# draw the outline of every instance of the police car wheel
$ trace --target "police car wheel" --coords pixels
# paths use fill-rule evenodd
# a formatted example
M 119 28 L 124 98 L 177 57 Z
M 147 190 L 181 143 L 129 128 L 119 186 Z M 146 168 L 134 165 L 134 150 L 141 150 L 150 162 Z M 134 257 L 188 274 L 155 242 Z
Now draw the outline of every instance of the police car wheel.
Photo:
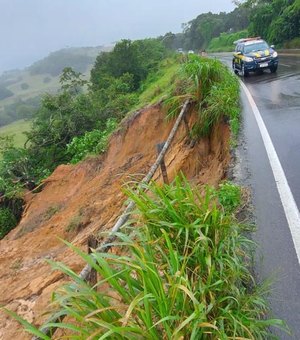
M 245 70 L 245 68 L 244 63 L 243 65 L 242 63 L 241 74 L 243 77 L 247 77 L 249 75 L 248 71 Z
M 236 69 L 234 61 L 232 63 L 232 69 L 235 74 L 238 74 L 238 70 Z
M 277 66 L 274 66 L 270 67 L 270 69 L 271 73 L 275 73 L 277 70 Z

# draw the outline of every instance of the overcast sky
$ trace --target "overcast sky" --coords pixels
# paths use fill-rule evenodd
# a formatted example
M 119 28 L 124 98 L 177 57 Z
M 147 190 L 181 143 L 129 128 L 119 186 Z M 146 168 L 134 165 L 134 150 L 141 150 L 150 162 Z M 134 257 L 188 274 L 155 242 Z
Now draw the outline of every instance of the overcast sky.
M 221 11 L 230 12 L 234 7 L 231 0 L 0 0 L 0 73 L 5 70 L 24 67 L 56 50 L 66 47 L 80 46 L 97 46 L 111 43 L 124 38 L 135 39 L 160 36 L 170 31 L 176 33 L 181 31 L 181 24 L 190 21 L 200 14 L 210 11 L 217 13 Z

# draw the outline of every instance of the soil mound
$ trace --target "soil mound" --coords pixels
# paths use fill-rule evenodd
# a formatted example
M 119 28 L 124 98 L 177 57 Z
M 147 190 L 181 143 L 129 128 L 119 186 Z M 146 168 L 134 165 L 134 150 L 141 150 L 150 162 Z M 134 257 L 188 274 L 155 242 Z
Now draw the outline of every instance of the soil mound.
M 164 110 L 158 105 L 141 110 L 125 121 L 120 129 L 112 136 L 108 150 L 105 155 L 89 159 L 77 165 L 60 165 L 45 182 L 43 190 L 39 193 L 28 196 L 24 213 L 19 225 L 0 242 L 0 304 L 17 312 L 31 322 L 39 324 L 47 317 L 43 314 L 54 289 L 64 281 L 63 275 L 50 269 L 47 259 L 64 262 L 74 270 L 79 272 L 83 265 L 78 257 L 69 251 L 60 239 L 65 239 L 86 250 L 88 236 L 99 231 L 103 231 L 110 228 L 118 216 L 126 199 L 121 189 L 125 182 L 142 179 L 156 159 L 156 144 L 165 141 L 173 125 L 173 121 L 166 122 Z M 230 160 L 229 143 L 230 130 L 222 121 L 212 132 L 210 138 L 203 138 L 192 146 L 188 141 L 185 127 L 182 122 L 172 145 L 165 158 L 168 174 L 170 181 L 180 170 L 196 184 L 208 183 L 214 185 L 223 178 Z M 0 339 L 30 339 L 16 322 L 0 311 Z M 189 125 L 195 120 L 194 114 L 188 114 Z M 155 175 L 155 180 L 162 180 L 158 171 Z

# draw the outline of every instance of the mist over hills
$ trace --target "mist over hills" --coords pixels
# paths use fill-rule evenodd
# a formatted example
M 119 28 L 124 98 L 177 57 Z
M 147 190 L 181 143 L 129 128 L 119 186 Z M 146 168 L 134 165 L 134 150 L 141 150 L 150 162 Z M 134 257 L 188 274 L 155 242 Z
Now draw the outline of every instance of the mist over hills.
M 30 117 L 39 105 L 41 95 L 46 92 L 51 93 L 56 92 L 59 87 L 59 76 L 65 67 L 71 67 L 76 71 L 82 73 L 88 79 L 90 71 L 98 54 L 103 51 L 110 51 L 113 46 L 99 46 L 95 47 L 79 47 L 65 48 L 51 53 L 46 57 L 33 63 L 33 64 L 22 70 L 12 70 L 3 72 L 0 78 L 0 127 L 16 120 Z

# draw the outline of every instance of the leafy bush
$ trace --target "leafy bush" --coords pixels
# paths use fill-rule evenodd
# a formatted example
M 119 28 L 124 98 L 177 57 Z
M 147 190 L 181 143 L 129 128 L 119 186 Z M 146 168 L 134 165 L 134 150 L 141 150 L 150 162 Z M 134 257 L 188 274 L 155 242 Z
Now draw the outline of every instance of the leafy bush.
M 273 19 L 268 31 L 268 38 L 270 42 L 274 43 L 281 43 L 285 41 L 288 41 L 294 38 L 299 38 L 300 30 L 300 1 L 295 1 L 294 3 L 287 7 L 282 11 L 281 15 L 277 16 Z M 288 2 L 284 2 L 284 6 L 285 4 Z
M 299 19 L 300 17 L 300 0 L 295 0 L 290 1 L 284 0 L 277 0 L 269 2 L 263 1 L 257 1 L 253 7 L 251 2 L 253 1 L 249 0 L 245 2 L 252 7 L 250 19 L 249 32 L 252 35 L 259 35 L 274 44 L 280 44 L 293 39 L 299 37 L 300 23 Z
M 0 239 L 1 239 L 11 230 L 16 226 L 17 222 L 17 221 L 14 215 L 9 208 L 1 208 L 0 206 Z
M 117 126 L 116 120 L 110 118 L 106 123 L 106 130 L 93 130 L 89 132 L 86 132 L 83 136 L 79 137 L 74 137 L 71 143 L 67 145 L 67 151 L 71 156 L 72 158 L 70 162 L 75 164 L 81 160 L 89 154 L 96 154 L 103 153 L 106 149 L 108 141 L 110 135 Z

